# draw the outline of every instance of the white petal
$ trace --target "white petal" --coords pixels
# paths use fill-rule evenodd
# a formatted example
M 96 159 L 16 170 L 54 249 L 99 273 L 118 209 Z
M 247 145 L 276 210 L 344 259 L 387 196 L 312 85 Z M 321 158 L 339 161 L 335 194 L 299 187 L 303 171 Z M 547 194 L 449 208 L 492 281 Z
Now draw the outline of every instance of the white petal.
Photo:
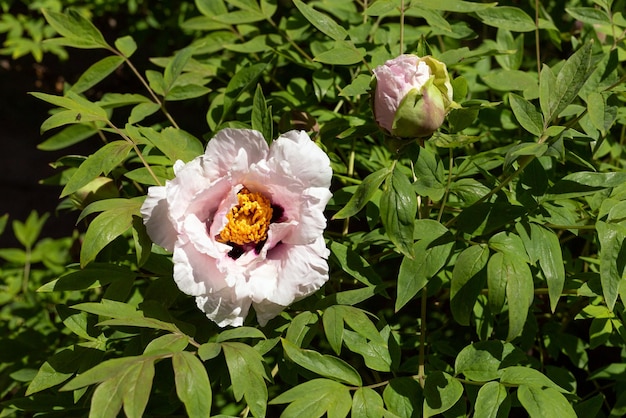
M 175 246 L 172 259 L 174 263 L 174 279 L 180 290 L 189 295 L 196 296 L 204 295 L 210 292 L 214 292 L 228 286 L 226 280 L 227 274 L 219 269 L 217 265 L 217 259 L 203 254 L 196 250 L 194 244 L 189 242 L 183 243 L 179 241 Z
M 309 295 L 319 289 L 328 279 L 328 265 L 325 259 L 329 253 L 325 246 L 323 238 L 321 236 L 312 245 L 295 245 L 281 244 L 269 252 L 265 262 L 256 269 L 250 272 L 249 288 L 255 311 L 263 313 L 259 317 L 266 321 L 277 315 L 280 311 L 276 305 L 286 306 Z
M 320 149 L 309 137 L 304 131 L 297 131 L 293 130 L 283 134 L 272 143 L 269 154 L 270 168 L 278 170 L 282 167 L 282 170 L 289 170 L 289 173 L 307 187 L 320 187 L 329 188 L 332 176 L 332 172 L 329 159 L 325 152 Z
M 214 178 L 219 177 L 232 172 L 236 173 L 248 171 L 251 165 L 267 158 L 268 150 L 268 145 L 260 132 L 246 129 L 235 129 L 227 128 L 218 132 L 208 143 L 205 154 L 203 157 L 203 167 L 207 176 Z
M 187 212 L 189 206 L 195 195 L 206 188 L 216 179 L 210 179 L 204 176 L 201 164 L 201 157 L 198 157 L 181 167 L 178 171 L 175 178 L 169 181 L 166 186 L 167 191 L 166 195 L 170 212 L 170 218 L 174 223 L 182 221 Z
M 232 288 L 225 288 L 220 291 L 209 294 L 196 297 L 197 306 L 204 312 L 208 318 L 217 323 L 219 327 L 232 326 L 241 326 L 248 313 L 251 303 L 250 298 L 237 299 L 237 298 Z
M 147 196 L 140 210 L 148 233 L 153 242 L 161 246 L 169 251 L 173 251 L 174 246 L 178 234 L 168 216 L 169 208 L 166 199 L 166 187 L 154 186 L 149 188 Z

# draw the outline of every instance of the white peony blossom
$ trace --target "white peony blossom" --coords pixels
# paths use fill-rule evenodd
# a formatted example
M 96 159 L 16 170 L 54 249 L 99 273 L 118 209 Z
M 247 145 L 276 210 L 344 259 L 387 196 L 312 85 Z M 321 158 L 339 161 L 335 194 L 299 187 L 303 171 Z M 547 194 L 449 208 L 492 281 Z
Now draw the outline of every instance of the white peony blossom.
M 175 177 L 163 186 L 151 187 L 141 210 L 148 233 L 153 241 L 173 253 L 174 281 L 183 292 L 196 297 L 197 306 L 220 326 L 241 326 L 252 305 L 260 324 L 264 325 L 290 304 L 318 290 L 328 279 L 327 249 L 322 236 L 326 223 L 323 211 L 331 195 L 329 189 L 332 173 L 327 155 L 302 131 L 291 131 L 282 135 L 269 146 L 259 132 L 245 129 L 223 129 L 209 142 L 205 153 L 186 164 L 178 160 L 174 166 Z

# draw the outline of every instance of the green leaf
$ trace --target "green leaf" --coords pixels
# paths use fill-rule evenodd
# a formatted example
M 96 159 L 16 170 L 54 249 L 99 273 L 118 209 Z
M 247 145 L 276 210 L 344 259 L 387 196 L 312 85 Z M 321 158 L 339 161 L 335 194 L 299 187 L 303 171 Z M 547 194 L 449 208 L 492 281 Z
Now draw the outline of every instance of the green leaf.
M 333 219 L 344 219 L 355 215 L 370 201 L 385 179 L 390 176 L 391 172 L 388 168 L 382 168 L 370 174 L 361 182 L 352 196 L 344 208 L 337 212 L 333 217 Z
M 148 361 L 153 362 L 154 356 L 130 356 L 128 357 L 116 358 L 107 360 L 101 363 L 79 375 L 63 386 L 60 390 L 65 391 L 75 390 L 80 388 L 111 379 L 123 374 L 135 365 Z
M 77 124 L 65 128 L 38 145 L 37 148 L 44 151 L 54 151 L 66 148 L 91 137 L 97 133 L 98 129 L 90 125 Z
M 272 400 L 269 404 L 279 404 L 290 403 L 281 414 L 281 418 L 307 418 L 320 417 L 327 413 L 328 418 L 341 418 L 346 417 L 350 410 L 352 403 L 350 393 L 348 388 L 342 384 L 328 379 L 312 379 L 284 392 Z
M 499 252 L 490 257 L 487 268 L 488 298 L 489 305 L 491 312 L 496 314 L 502 311 L 506 297 L 506 289 L 508 281 L 508 277 L 509 272 L 512 268 L 510 260 L 505 257 L 505 254 Z
M 603 134 L 604 134 L 606 130 L 605 124 L 606 106 L 606 102 L 604 96 L 598 92 L 593 91 L 588 94 L 586 99 L 589 118 L 593 126 L 597 129 Z
M 322 317 L 323 323 L 323 327 L 327 340 L 334 352 L 338 355 L 340 354 L 343 340 L 344 327 L 343 312 L 336 307 L 339 305 L 334 305 L 325 310 Z
M 501 384 L 497 382 L 488 382 L 480 388 L 476 399 L 474 417 L 477 418 L 503 418 L 508 416 L 511 404 L 511 402 L 506 388 Z
M 256 328 L 248 327 L 239 327 L 223 331 L 217 336 L 216 341 L 218 343 L 235 339 L 254 338 L 266 339 L 266 337 L 262 331 Z
M 387 176 L 383 187 L 380 205 L 381 221 L 389 238 L 399 251 L 407 257 L 412 258 L 414 224 L 417 210 L 417 198 L 414 190 L 407 176 L 396 166 L 393 171 L 391 176 Z
M 498 3 L 482 3 L 457 0 L 420 0 L 419 5 L 422 7 L 438 10 L 460 13 L 471 13 L 493 7 Z
M 307 20 L 320 31 L 336 41 L 340 41 L 344 39 L 348 36 L 348 32 L 341 26 L 328 16 L 316 10 L 299 0 L 294 0 L 294 4 Z
M 556 76 L 549 66 L 545 64 L 543 64 L 540 75 L 539 91 L 540 95 L 539 99 L 540 103 L 540 107 L 543 115 L 545 125 L 550 126 L 552 121 L 546 118 L 551 115 L 550 101 L 552 100 L 551 94 L 554 94 L 556 87 Z
M 114 42 L 115 46 L 122 55 L 127 58 L 131 57 L 133 53 L 137 50 L 137 44 L 131 36 L 127 35 L 119 38 Z
M 177 395 L 184 405 L 188 416 L 192 418 L 202 418 L 210 416 L 212 396 L 212 392 L 208 375 L 203 363 L 196 356 L 186 351 L 182 351 L 174 354 L 172 358 Z
M 135 364 L 128 370 L 123 378 L 119 378 L 123 386 L 123 408 L 125 413 L 128 418 L 141 418 L 147 405 L 152 386 L 153 379 L 155 374 L 154 361 L 149 360 Z
M 596 227 L 600 244 L 599 258 L 600 256 L 600 276 L 602 287 L 603 295 L 608 308 L 612 311 L 616 303 L 624 269 L 626 262 L 626 258 L 624 242 L 625 235 L 616 225 L 597 220 Z
M 58 385 L 64 382 L 72 376 L 80 367 L 87 357 L 98 361 L 98 353 L 102 353 L 96 350 L 78 346 L 74 346 L 63 349 L 52 356 L 41 366 L 33 379 L 30 383 L 26 392 L 27 396 Z
M 445 192 L 446 187 L 444 177 L 444 171 L 440 160 L 436 157 L 434 152 L 427 148 L 420 148 L 419 157 L 415 163 L 414 168 L 415 179 L 413 185 L 418 195 L 430 197 L 433 201 L 437 201 L 441 200 Z
M 476 11 L 476 13 L 481 20 L 486 24 L 495 27 L 507 29 L 513 32 L 529 32 L 535 30 L 536 26 L 534 20 L 520 8 L 508 6 L 499 6 Z
M 178 160 L 188 162 L 204 153 L 204 148 L 201 142 L 192 135 L 183 130 L 172 127 L 168 127 L 159 132 L 151 128 L 139 128 L 139 132 L 170 159 L 173 164 Z
M 266 63 L 258 63 L 241 69 L 236 72 L 229 82 L 225 90 L 222 115 L 218 125 L 225 121 L 227 116 L 229 115 L 236 103 L 238 98 L 245 92 L 252 88 L 257 82 L 259 78 L 268 66 Z
M 286 334 L 286 339 L 297 346 L 301 346 L 309 334 L 313 325 L 318 324 L 319 316 L 309 311 L 305 311 L 300 313 L 292 319 Z
M 210 342 L 201 345 L 198 350 L 198 355 L 200 359 L 204 361 L 209 360 L 218 356 L 221 352 L 221 344 L 217 343 Z
M 123 403 L 123 380 L 126 376 L 126 373 L 122 373 L 121 376 L 117 376 L 105 381 L 95 388 L 91 401 L 91 409 L 90 418 L 117 418 Z
M 189 343 L 188 339 L 185 335 L 174 333 L 170 334 L 165 334 L 150 341 L 144 350 L 144 354 L 155 354 L 164 352 L 171 353 L 175 353 L 183 351 Z
M 461 325 L 469 325 L 470 316 L 481 290 L 484 286 L 486 279 L 486 268 L 489 256 L 489 251 L 487 245 L 474 245 L 467 248 L 459 255 L 454 267 L 452 274 L 450 299 L 451 297 L 450 306 L 454 319 Z
M 49 216 L 47 213 L 39 217 L 36 211 L 32 210 L 24 223 L 16 220 L 12 223 L 13 230 L 16 238 L 24 247 L 29 249 L 33 247 L 39 236 L 43 227 Z
M 538 81 L 536 77 L 524 71 L 516 70 L 493 70 L 481 77 L 487 86 L 495 90 L 508 91 L 532 91 L 537 89 Z
M 145 103 L 140 103 L 133 107 L 129 116 L 128 124 L 134 124 L 140 122 L 147 117 L 159 111 L 161 107 L 158 103 L 148 102 L 143 102 Z
M 551 418 L 555 417 L 570 418 L 576 418 L 577 416 L 573 408 L 564 396 L 556 390 L 550 387 L 544 388 L 526 385 L 522 385 L 518 388 L 517 395 L 520 402 L 531 418 Z
M 271 109 L 268 107 L 260 85 L 257 86 L 253 100 L 253 104 L 251 120 L 252 129 L 259 131 L 267 141 L 273 138 L 273 130 Z
M 115 280 L 126 281 L 131 281 L 136 277 L 136 273 L 127 268 L 111 264 L 105 264 L 93 263 L 84 269 L 67 271 L 57 279 L 50 281 L 36 290 L 40 292 L 65 291 L 82 290 L 104 286 Z
M 414 236 L 417 240 L 413 246 L 413 258 L 404 257 L 402 261 L 398 275 L 397 295 L 395 305 L 396 312 L 412 299 L 428 282 L 432 278 L 445 266 L 454 245 L 454 237 L 444 226 L 433 220 L 424 219 L 415 222 Z
M 61 13 L 46 9 L 42 9 L 42 13 L 51 27 L 62 36 L 66 38 L 71 42 L 78 41 L 78 43 L 72 46 L 87 48 L 99 48 L 112 49 L 106 42 L 101 32 L 88 20 L 75 10 L 69 9 L 66 14 Z
M 509 96 L 510 104 L 514 114 L 521 126 L 529 132 L 536 136 L 541 136 L 543 129 L 543 120 L 542 116 L 531 103 L 520 96 L 511 93 Z
M 355 369 L 343 360 L 329 355 L 323 355 L 313 350 L 301 349 L 287 340 L 283 339 L 281 341 L 286 355 L 289 359 L 300 366 L 321 376 L 337 380 L 355 386 L 362 386 L 361 377 Z
M 354 392 L 351 411 L 351 418 L 378 418 L 384 415 L 383 401 L 381 397 L 377 392 L 370 388 L 359 388 Z
M 538 247 L 539 263 L 547 282 L 549 293 L 551 311 L 554 313 L 559 299 L 564 286 L 565 278 L 565 269 L 562 254 L 561 245 L 557 236 L 554 232 L 546 228 L 533 223 L 530 225 L 531 229 L 531 238 Z
M 626 172 L 604 172 L 606 173 L 579 171 L 568 175 L 559 180 L 549 189 L 545 199 L 548 200 L 572 198 L 583 196 L 595 193 L 606 188 L 616 187 L 626 182 Z
M 167 96 L 167 93 L 171 90 L 179 76 L 180 76 L 185 66 L 193 54 L 194 49 L 191 47 L 180 49 L 168 63 L 164 71 L 163 79 L 164 83 L 164 95 Z
M 139 210 L 142 203 L 141 200 L 129 200 L 128 205 L 105 211 L 100 214 L 89 224 L 80 253 L 80 257 L 81 267 L 86 266 L 89 262 L 93 261 L 100 251 L 113 240 L 131 228 L 133 220 L 133 215 L 139 215 Z
M 265 381 L 266 375 L 262 356 L 253 348 L 245 344 L 236 342 L 224 342 L 222 346 L 231 379 L 233 392 L 236 400 L 239 401 L 244 397 L 253 415 L 258 417 L 265 416 L 266 412 L 268 393 Z
M 337 45 L 333 48 L 327 51 L 315 55 L 314 60 L 325 64 L 336 65 L 352 65 L 361 62 L 366 54 L 366 50 L 363 48 L 356 48 L 352 46 L 349 46 L 342 42 Z
M 565 10 L 567 13 L 575 19 L 588 24 L 593 25 L 611 25 L 611 20 L 605 11 L 597 8 L 587 7 L 566 7 Z
M 503 259 L 503 268 L 500 274 L 508 274 L 507 280 L 506 291 L 509 309 L 509 327 L 507 339 L 509 341 L 521 334 L 527 318 L 528 312 L 534 298 L 533 276 L 527 264 L 516 257 L 509 257 L 505 255 Z
M 562 66 L 554 82 L 554 89 L 541 96 L 539 101 L 548 99 L 547 107 L 543 103 L 541 107 L 544 112 L 544 120 L 547 124 L 551 124 L 554 120 L 576 97 L 591 73 L 591 65 L 592 43 L 586 43 L 571 56 Z M 541 82 L 544 83 L 542 70 L 542 77 Z
M 444 372 L 436 371 L 428 374 L 425 381 L 424 388 L 424 396 L 426 401 L 424 405 L 424 415 L 428 417 L 447 411 L 459 400 L 463 393 L 463 385 L 455 378 Z
M 130 151 L 133 147 L 131 143 L 121 140 L 110 142 L 102 147 L 84 161 L 71 177 L 61 192 L 61 198 L 75 192 L 90 182 L 101 174 L 107 175 L 127 158 Z
M 467 379 L 478 382 L 485 382 L 497 379 L 503 362 L 509 364 L 514 363 L 516 355 L 520 360 L 524 358 L 524 354 L 517 349 L 510 343 L 495 340 L 478 342 L 467 346 L 460 351 L 455 361 L 455 374 L 463 374 Z
M 387 410 L 399 417 L 408 417 L 421 416 L 423 400 L 423 396 L 422 389 L 418 382 L 414 379 L 409 377 L 392 378 L 383 391 L 383 397 L 385 404 Z
M 531 386 L 539 388 L 551 388 L 562 393 L 567 393 L 567 391 L 559 386 L 538 370 L 533 369 L 529 367 L 519 366 L 511 366 L 500 370 L 500 381 L 502 384 L 515 385 L 522 385 Z
M 93 64 L 85 71 L 71 88 L 68 90 L 78 94 L 89 89 L 94 86 L 116 70 L 125 60 L 123 57 L 115 56 L 110 56 L 102 59 Z
M 347 97 L 351 97 L 366 94 L 370 91 L 370 85 L 372 78 L 372 76 L 368 74 L 360 74 L 352 80 L 352 82 L 343 88 L 338 96 Z
M 332 254 L 337 260 L 343 271 L 360 282 L 368 286 L 376 285 L 383 283 L 381 278 L 367 261 L 356 252 L 344 245 L 336 241 L 332 241 L 330 244 L 330 249 Z

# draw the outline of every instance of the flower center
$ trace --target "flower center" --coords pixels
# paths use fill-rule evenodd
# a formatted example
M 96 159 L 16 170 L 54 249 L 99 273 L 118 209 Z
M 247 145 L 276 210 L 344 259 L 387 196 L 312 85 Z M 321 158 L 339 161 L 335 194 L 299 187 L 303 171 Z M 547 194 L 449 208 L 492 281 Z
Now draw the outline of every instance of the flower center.
M 218 240 L 225 243 L 230 243 L 243 246 L 252 243 L 256 244 L 266 240 L 270 222 L 272 219 L 273 211 L 270 200 L 265 196 L 259 193 L 253 193 L 244 187 L 238 194 L 238 203 L 227 215 L 228 223 L 219 234 Z

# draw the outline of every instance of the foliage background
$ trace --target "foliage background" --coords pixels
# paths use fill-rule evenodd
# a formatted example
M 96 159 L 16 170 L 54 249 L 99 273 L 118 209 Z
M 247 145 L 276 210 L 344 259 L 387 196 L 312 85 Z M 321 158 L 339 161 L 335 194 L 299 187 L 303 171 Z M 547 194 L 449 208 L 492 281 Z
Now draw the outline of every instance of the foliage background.
M 153 416 L 386 416 L 623 416 L 625 407 L 624 376 L 624 180 L 626 19 L 624 1 L 468 2 L 455 0 L 312 1 L 198 0 L 194 2 L 138 2 L 2 1 L 3 77 L 32 70 L 37 77 L 16 103 L 47 102 L 50 115 L 34 122 L 27 111 L 15 116 L 31 125 L 43 122 L 39 150 L 46 151 L 54 169 L 43 182 L 60 197 L 54 213 L 6 214 L 0 220 L 4 248 L 0 248 L 0 396 L 3 416 Z M 242 328 L 222 330 L 210 323 L 172 283 L 170 256 L 148 241 L 137 213 L 147 187 L 172 177 L 172 162 L 196 157 L 213 134 L 225 126 L 258 128 L 268 140 L 291 128 L 306 129 L 331 158 L 335 174 L 326 243 L 331 250 L 331 279 L 321 292 L 297 304 L 261 329 L 251 316 Z M 369 102 L 370 69 L 401 52 L 430 53 L 446 63 L 455 80 L 455 100 L 463 107 L 450 113 L 445 127 L 422 146 L 407 144 L 399 154 L 373 123 Z

